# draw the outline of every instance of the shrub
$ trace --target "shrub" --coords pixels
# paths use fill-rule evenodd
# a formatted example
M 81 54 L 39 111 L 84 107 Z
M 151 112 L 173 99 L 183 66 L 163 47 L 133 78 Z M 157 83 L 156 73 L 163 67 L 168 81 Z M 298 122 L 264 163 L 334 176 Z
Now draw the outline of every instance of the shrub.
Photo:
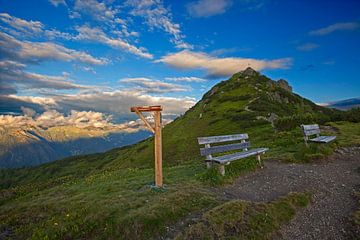
M 302 124 L 306 124 L 317 123 L 322 124 L 331 120 L 328 116 L 319 114 L 315 115 L 310 113 L 305 113 L 307 114 L 287 116 L 279 118 L 275 121 L 274 120 L 274 125 L 277 130 L 282 131 L 287 131 L 295 128 L 300 126 Z

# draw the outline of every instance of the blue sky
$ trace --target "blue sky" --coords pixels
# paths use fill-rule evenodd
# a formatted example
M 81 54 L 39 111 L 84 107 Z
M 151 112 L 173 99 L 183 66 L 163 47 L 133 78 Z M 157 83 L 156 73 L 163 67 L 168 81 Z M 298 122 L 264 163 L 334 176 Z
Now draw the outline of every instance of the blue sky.
M 320 103 L 360 96 L 359 70 L 360 64 L 360 1 L 332 1 L 206 0 L 178 1 L 142 0 L 113 1 L 109 0 L 62 0 L 12 1 L 0 0 L 0 65 L 0 97 L 5 104 L 17 107 L 25 103 L 37 111 L 55 110 L 62 113 L 72 110 L 101 112 L 126 117 L 129 105 L 146 104 L 163 104 L 168 113 L 180 114 L 200 99 L 203 94 L 218 82 L 250 65 L 273 79 L 286 79 L 293 87 L 295 92 L 315 102 Z

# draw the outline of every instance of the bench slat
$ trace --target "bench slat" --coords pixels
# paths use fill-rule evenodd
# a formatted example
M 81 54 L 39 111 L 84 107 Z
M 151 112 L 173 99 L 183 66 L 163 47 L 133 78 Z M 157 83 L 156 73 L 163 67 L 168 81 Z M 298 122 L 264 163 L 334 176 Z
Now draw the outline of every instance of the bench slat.
M 330 142 L 336 139 L 336 136 L 321 136 L 316 138 L 310 139 L 309 140 L 313 142 L 326 143 Z
M 252 149 L 248 151 L 239 152 L 232 154 L 216 157 L 211 160 L 221 164 L 225 164 L 232 161 L 244 158 L 251 156 L 260 154 L 265 152 L 268 151 L 268 148 L 258 148 L 256 149 Z
M 249 148 L 250 146 L 250 142 L 241 142 L 243 143 L 238 143 L 225 145 L 217 146 L 213 146 L 209 148 L 201 148 L 200 151 L 201 156 L 204 156 L 216 153 L 226 152 L 228 151 L 242 149 Z
M 233 135 L 224 135 L 220 136 L 202 137 L 198 137 L 198 143 L 201 144 L 207 144 L 225 142 L 230 141 L 243 140 L 248 139 L 248 134 L 235 134 Z
M 319 129 L 319 125 L 317 124 L 313 124 L 311 125 L 302 125 L 300 126 L 304 129 L 302 130 L 310 130 Z
M 304 134 L 307 136 L 318 134 L 320 134 L 320 129 L 314 129 L 312 130 L 304 130 Z

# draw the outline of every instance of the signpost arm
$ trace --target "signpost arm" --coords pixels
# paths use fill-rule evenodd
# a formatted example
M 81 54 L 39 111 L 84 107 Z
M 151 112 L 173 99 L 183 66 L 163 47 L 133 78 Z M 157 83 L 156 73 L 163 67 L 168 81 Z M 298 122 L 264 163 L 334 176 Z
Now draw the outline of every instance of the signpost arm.
M 146 125 L 149 129 L 151 131 L 154 133 L 155 133 L 155 130 L 145 118 L 142 114 L 143 113 L 139 112 L 136 108 L 135 111 L 135 112 L 141 119 Z

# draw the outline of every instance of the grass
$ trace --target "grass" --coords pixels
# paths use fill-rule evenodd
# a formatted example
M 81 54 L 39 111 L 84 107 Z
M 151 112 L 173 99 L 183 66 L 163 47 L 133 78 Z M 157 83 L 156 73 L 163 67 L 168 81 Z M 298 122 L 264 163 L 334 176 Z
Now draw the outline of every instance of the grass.
M 303 193 L 292 193 L 286 196 L 268 203 L 254 203 L 245 201 L 237 200 L 230 201 L 220 205 L 204 213 L 200 221 L 189 227 L 182 233 L 178 235 L 176 239 L 270 239 L 273 234 L 284 224 L 290 221 L 294 216 L 297 210 L 306 206 L 310 203 L 311 197 L 309 194 Z
M 147 239 L 164 233 L 167 225 L 173 224 L 190 213 L 214 206 L 220 201 L 196 180 L 196 174 L 200 169 L 200 165 L 187 165 L 189 166 L 174 167 L 165 169 L 165 176 L 167 187 L 162 191 L 153 190 L 150 186 L 153 179 L 153 169 L 129 169 L 121 171 L 108 171 L 92 175 L 80 180 L 71 181 L 49 188 L 38 191 L 27 191 L 3 201 L 4 204 L 0 207 L 0 230 L 10 229 L 15 239 L 65 239 L 69 238 L 82 239 L 112 238 L 119 239 Z
M 360 123 L 356 123 L 341 121 L 337 122 L 330 123 L 330 126 L 334 127 L 337 130 L 334 132 L 337 136 L 337 140 L 341 146 L 345 147 L 348 146 L 360 145 Z

